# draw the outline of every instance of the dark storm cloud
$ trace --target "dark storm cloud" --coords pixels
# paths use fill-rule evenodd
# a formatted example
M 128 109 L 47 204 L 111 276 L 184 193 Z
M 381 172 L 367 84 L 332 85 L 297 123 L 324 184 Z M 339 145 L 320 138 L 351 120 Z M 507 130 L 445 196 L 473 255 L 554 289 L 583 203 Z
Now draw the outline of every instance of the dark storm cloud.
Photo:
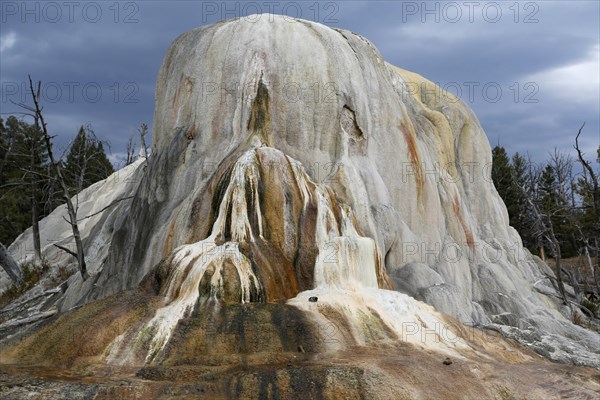
M 540 161 L 555 145 L 570 151 L 574 134 L 581 123 L 587 121 L 585 144 L 589 154 L 598 145 L 599 117 L 598 59 L 599 43 L 599 5 L 596 1 L 532 2 L 474 2 L 414 2 L 386 1 L 312 2 L 200 2 L 196 1 L 42 2 L 2 1 L 0 12 L 0 79 L 2 83 L 1 113 L 18 111 L 10 101 L 28 100 L 23 85 L 28 74 L 45 82 L 47 119 L 61 146 L 65 146 L 83 123 L 91 122 L 97 134 L 111 143 L 113 154 L 123 153 L 129 136 L 142 122 L 152 122 L 155 79 L 166 49 L 178 35 L 192 28 L 221 19 L 251 14 L 257 11 L 281 13 L 352 30 L 370 39 L 379 49 L 387 61 L 418 73 L 460 95 L 476 112 L 493 145 L 498 141 L 512 152 L 529 152 Z M 494 93 L 499 87 L 501 91 L 500 99 Z

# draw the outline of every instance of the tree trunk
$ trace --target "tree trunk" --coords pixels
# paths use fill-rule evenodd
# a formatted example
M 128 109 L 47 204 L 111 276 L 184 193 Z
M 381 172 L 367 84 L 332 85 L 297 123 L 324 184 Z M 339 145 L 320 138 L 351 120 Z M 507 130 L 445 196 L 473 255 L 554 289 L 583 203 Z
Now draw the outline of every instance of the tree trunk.
M 595 269 L 590 255 L 589 252 L 588 247 L 586 244 L 584 247 L 584 254 L 586 258 L 591 274 L 593 283 L 596 283 Z
M 35 255 L 34 260 L 37 261 L 41 260 L 41 244 L 39 228 L 39 215 L 37 199 L 37 185 L 36 181 L 37 177 L 34 175 L 35 161 L 35 155 L 36 141 L 32 136 L 31 149 L 30 171 L 31 177 L 31 196 L 32 218 L 32 232 Z
M 32 202 L 32 231 L 34 246 L 35 256 L 35 260 L 38 261 L 42 260 L 41 253 L 41 245 L 39 225 L 39 217 L 38 206 L 34 198 Z
M 75 209 L 72 203 L 71 199 L 68 195 L 68 189 L 62 178 L 62 175 L 60 175 L 60 181 L 62 182 L 63 190 L 66 194 L 65 198 L 66 198 L 68 212 L 70 219 L 74 238 L 76 245 L 77 253 L 77 257 L 82 277 L 85 281 L 89 276 L 87 270 L 83 248 L 83 246 L 80 234 L 77 223 L 77 218 Z M 60 174 L 60 169 L 58 166 L 57 169 Z
M 13 283 L 18 284 L 22 282 L 22 274 L 21 270 L 18 265 L 8 253 L 4 245 L 0 242 L 0 264 L 5 271 L 8 275 Z
M 598 263 L 600 263 L 600 250 L 598 247 L 598 239 L 594 239 L 594 243 L 596 248 L 596 264 L 592 267 L 594 270 L 594 282 L 596 285 L 596 294 L 597 292 L 599 297 L 600 295 L 600 279 L 598 276 Z
M 545 251 L 543 245 L 541 245 L 540 248 L 540 257 L 542 261 L 546 262 Z
M 584 169 L 590 176 L 591 183 L 592 189 L 592 194 L 593 204 L 596 214 L 596 219 L 595 223 L 596 229 L 600 229 L 600 187 L 598 177 L 594 171 L 590 163 L 583 158 L 583 154 L 580 150 L 578 140 L 585 125 L 585 122 L 579 130 L 576 136 L 576 140 L 575 148 L 577 152 L 579 160 L 581 164 Z
M 41 86 L 41 82 L 38 82 L 37 93 L 34 89 L 33 83 L 30 76 L 29 78 L 30 89 L 35 107 L 34 111 L 35 115 L 34 119 L 36 128 L 40 130 L 43 134 L 50 162 L 54 169 L 60 185 L 62 189 L 64 198 L 66 202 L 69 218 L 69 222 L 71 226 L 77 250 L 77 258 L 80 270 L 83 280 L 87 280 L 88 276 L 82 242 L 77 223 L 77 213 L 72 202 L 67 185 L 61 171 L 59 163 L 54 157 L 52 149 L 51 137 L 48 132 L 39 103 Z
M 139 131 L 141 140 L 140 157 L 147 158 L 148 154 L 145 139 L 145 135 L 146 137 L 148 126 L 144 123 L 143 122 Z
M 583 295 L 580 288 L 578 279 L 577 278 L 577 273 L 569 270 L 565 268 L 566 269 L 562 269 L 562 272 L 567 276 L 569 283 L 573 288 L 575 296 L 575 300 L 577 304 L 581 304 L 581 303 L 583 299 Z
M 555 262 L 556 260 L 557 281 L 558 285 L 561 296 L 565 305 L 568 305 L 566 294 L 562 277 L 561 253 L 560 247 L 558 241 L 552 231 L 551 235 L 552 235 L 551 239 L 554 250 Z

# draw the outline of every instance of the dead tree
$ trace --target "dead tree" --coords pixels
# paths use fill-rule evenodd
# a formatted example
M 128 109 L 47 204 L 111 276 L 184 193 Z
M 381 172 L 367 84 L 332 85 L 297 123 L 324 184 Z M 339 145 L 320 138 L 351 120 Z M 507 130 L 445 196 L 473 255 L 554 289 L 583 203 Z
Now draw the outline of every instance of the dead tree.
M 553 152 L 550 155 L 550 165 L 552 165 L 556 175 L 558 196 L 562 201 L 565 206 L 569 203 L 573 208 L 573 187 L 574 189 L 573 180 L 573 161 L 572 157 L 555 147 Z
M 579 146 L 579 138 L 584 127 L 586 123 L 583 123 L 576 136 L 575 143 L 575 148 L 577 152 L 579 161 L 584 169 L 585 173 L 583 178 L 587 181 L 588 180 L 587 175 L 589 175 L 589 183 L 592 189 L 592 193 L 593 205 L 596 215 L 596 229 L 600 229 L 600 189 L 599 185 L 598 176 L 594 171 L 589 162 L 584 159 L 583 154 Z
M 147 148 L 145 138 L 146 135 L 148 130 L 148 126 L 144 123 L 142 123 L 140 128 L 138 131 L 140 134 L 141 145 L 140 146 L 140 152 L 139 156 L 145 158 L 149 157 L 148 156 Z
M 583 245 L 580 251 L 580 258 L 585 258 L 593 283 L 596 287 L 596 292 L 600 295 L 600 286 L 596 270 L 589 251 L 592 247 L 589 242 L 589 238 L 585 235 L 581 226 L 577 225 L 578 230 L 580 239 Z M 587 291 L 587 280 L 584 279 L 585 288 Z
M 530 188 L 523 187 L 521 188 L 531 211 L 534 235 L 541 239 L 541 246 L 542 250 L 544 241 L 548 244 L 553 255 L 556 261 L 556 274 L 557 288 L 564 304 L 567 305 L 568 301 L 562 277 L 562 262 L 560 244 L 555 234 L 552 219 L 553 215 L 548 212 L 541 210 L 538 204 L 539 199 L 538 190 L 534 182 L 537 181 L 538 172 L 534 166 L 530 163 L 530 175 L 535 178 L 530 182 L 531 186 Z
M 574 292 L 575 298 L 575 304 L 581 304 L 583 297 L 583 293 L 581 292 L 580 281 L 580 275 L 578 269 L 573 270 L 569 268 L 563 267 L 561 272 L 567 277 L 567 281 L 572 287 Z
M 77 212 L 73 204 L 69 193 L 69 189 L 63 175 L 60 160 L 56 160 L 52 148 L 52 137 L 48 134 L 47 126 L 42 113 L 42 109 L 40 105 L 40 99 L 41 81 L 38 81 L 37 90 L 34 87 L 31 77 L 29 75 L 29 83 L 31 94 L 33 99 L 34 107 L 19 103 L 21 107 L 33 113 L 35 126 L 38 131 L 42 133 L 46 146 L 46 150 L 52 167 L 58 182 L 62 190 L 63 197 L 66 203 L 69 218 L 67 221 L 71 226 L 76 246 L 76 252 L 73 252 L 61 246 L 55 246 L 61 249 L 76 257 L 82 277 L 85 281 L 89 277 L 86 266 L 84 250 L 77 222 Z
M 41 154 L 45 152 L 43 148 L 43 141 L 40 132 L 35 127 L 15 119 L 10 123 L 12 117 L 6 122 L 14 126 L 6 130 L 7 143 L 4 148 L 5 154 L 0 166 L 0 189 L 5 189 L 23 187 L 27 187 L 30 200 L 32 234 L 34 254 L 34 260 L 37 261 L 41 260 L 41 245 L 39 225 L 40 213 L 40 196 L 42 192 L 39 188 L 40 183 L 44 183 L 40 171 L 42 160 Z M 4 182 L 2 179 L 2 170 L 9 162 L 9 158 L 16 158 L 10 162 L 13 166 L 16 164 L 23 173 L 18 179 L 13 182 Z
M 593 277 L 594 279 L 594 283 L 595 283 L 598 295 L 600 296 L 600 279 L 598 271 L 597 270 Z M 594 238 L 596 255 L 596 259 L 599 263 L 600 261 L 600 246 L 597 238 Z M 589 262 L 590 264 L 592 269 L 596 268 L 592 265 L 591 258 L 590 257 Z
M 599 177 L 590 164 L 584 157 L 584 155 L 579 146 L 579 138 L 585 125 L 584 121 L 576 136 L 574 149 L 577 151 L 578 159 L 584 171 L 583 178 L 586 186 L 590 188 L 592 200 L 592 204 L 595 214 L 595 219 L 593 229 L 593 236 L 596 254 L 596 265 L 600 264 L 600 260 L 598 256 L 599 249 L 598 246 L 598 237 L 600 234 L 600 188 Z M 584 243 L 584 250 L 589 265 L 593 280 L 596 286 L 596 290 L 600 293 L 600 283 L 589 253 L 589 248 L 591 248 L 589 238 L 582 233 L 581 235 Z
M 559 291 L 563 300 L 563 302 L 566 306 L 568 304 L 562 276 L 563 272 L 561 252 L 560 244 L 558 240 L 555 235 L 554 231 L 553 224 L 550 217 L 546 217 L 545 225 L 543 221 L 542 222 L 544 226 L 546 240 L 549 242 L 556 264 L 557 280 Z
M 29 169 L 30 173 L 31 197 L 32 219 L 32 233 L 34 245 L 35 257 L 36 260 L 41 260 L 42 256 L 41 251 L 41 244 L 39 224 L 38 184 L 37 186 L 38 177 L 35 175 L 37 151 L 39 147 L 40 138 L 39 137 L 39 128 L 38 116 L 34 114 L 35 124 L 35 131 L 30 134 L 30 165 Z
M 127 151 L 126 157 L 125 166 L 132 164 L 135 160 L 135 155 L 134 157 L 135 149 L 135 144 L 133 141 L 133 133 L 130 137 L 128 142 L 126 151 Z
M 539 250 L 540 257 L 542 261 L 547 262 L 547 258 L 545 253 L 544 240 L 543 236 L 540 233 L 540 223 L 541 215 L 537 206 L 538 186 L 541 176 L 540 170 L 537 164 L 533 162 L 530 155 L 528 153 L 527 161 L 526 181 L 521 185 L 520 190 L 523 197 L 528 206 L 526 211 L 530 234 L 536 240 L 536 246 Z
M 0 265 L 8 275 L 11 280 L 14 284 L 20 284 L 22 281 L 22 272 L 18 265 L 14 260 L 8 253 L 4 245 L 0 242 Z

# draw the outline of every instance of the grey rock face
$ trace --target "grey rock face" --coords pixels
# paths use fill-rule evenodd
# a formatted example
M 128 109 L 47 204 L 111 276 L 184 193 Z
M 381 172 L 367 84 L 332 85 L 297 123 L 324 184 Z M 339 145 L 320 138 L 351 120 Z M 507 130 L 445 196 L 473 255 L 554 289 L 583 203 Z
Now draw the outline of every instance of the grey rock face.
M 89 241 L 103 243 L 100 261 L 95 262 L 93 282 L 81 284 L 75 277 L 65 296 L 65 305 L 71 306 L 137 286 L 156 265 L 180 246 L 208 238 L 215 199 L 220 197 L 219 179 L 246 150 L 265 144 L 300 162 L 314 181 L 328 186 L 340 202 L 351 208 L 361 233 L 375 240 L 394 288 L 426 302 L 466 323 L 486 325 L 493 321 L 518 340 L 524 330 L 512 327 L 526 323 L 539 333 L 537 341 L 561 351 L 547 351 L 547 356 L 565 361 L 563 354 L 576 354 L 579 363 L 600 367 L 597 335 L 573 325 L 565 318 L 569 311 L 559 305 L 544 269 L 523 247 L 517 232 L 508 225 L 507 211 L 491 181 L 491 153 L 489 143 L 474 113 L 464 103 L 418 75 L 387 64 L 370 41 L 351 32 L 331 29 L 319 24 L 264 14 L 259 18 L 219 22 L 181 35 L 168 50 L 157 80 L 152 154 L 131 202 L 112 217 L 109 232 L 104 232 L 101 224 L 88 227 Z

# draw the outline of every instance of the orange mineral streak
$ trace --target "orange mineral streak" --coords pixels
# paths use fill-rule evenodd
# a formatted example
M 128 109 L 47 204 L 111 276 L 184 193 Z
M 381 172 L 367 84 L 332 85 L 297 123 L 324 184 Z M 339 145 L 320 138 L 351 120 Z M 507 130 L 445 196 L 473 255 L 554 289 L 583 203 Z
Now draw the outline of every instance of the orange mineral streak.
M 177 116 L 178 110 L 181 104 L 185 104 L 185 102 L 182 102 L 181 96 L 184 95 L 188 96 L 192 93 L 193 82 L 190 77 L 185 75 L 181 75 L 180 83 L 177 89 L 173 98 L 172 105 L 172 109 L 175 117 Z
M 467 245 L 468 245 L 471 250 L 474 250 L 474 237 L 472 232 L 470 228 L 464 219 L 464 218 L 458 197 L 454 197 L 453 204 L 453 210 L 457 217 L 465 235 Z
M 256 243 L 252 243 L 248 245 L 251 254 L 243 252 L 246 256 L 250 256 L 253 263 L 256 267 L 255 272 L 262 286 L 264 298 L 265 302 L 273 302 L 281 300 L 285 300 L 296 296 L 299 292 L 298 283 L 292 262 L 285 257 L 278 247 L 259 238 Z
M 176 227 L 175 225 L 177 220 L 173 219 L 170 224 L 165 241 L 165 244 L 163 248 L 163 253 L 162 251 L 163 258 L 166 257 L 172 252 L 173 248 L 173 237 L 175 233 L 175 229 Z
M 424 189 L 424 179 L 421 160 L 418 151 L 416 140 L 416 135 L 413 128 L 411 124 L 408 125 L 401 121 L 399 127 L 407 144 L 409 152 L 410 159 L 415 169 L 417 190 L 417 195 L 420 200 Z
M 379 288 L 382 289 L 394 290 L 393 286 L 390 279 L 385 270 L 385 265 L 382 259 L 381 255 L 379 251 L 377 251 L 376 273 L 378 285 Z

